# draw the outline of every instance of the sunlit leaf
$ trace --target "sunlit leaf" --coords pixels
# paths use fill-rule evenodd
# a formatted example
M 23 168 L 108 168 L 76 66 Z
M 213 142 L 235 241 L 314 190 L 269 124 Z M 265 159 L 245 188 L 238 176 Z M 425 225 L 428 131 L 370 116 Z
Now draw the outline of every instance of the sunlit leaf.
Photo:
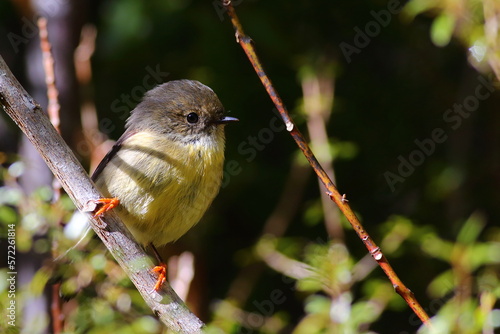
M 431 29 L 431 38 L 434 44 L 441 47 L 446 46 L 450 42 L 453 32 L 455 25 L 455 18 L 451 15 L 447 13 L 443 13 L 436 18 L 433 23 Z

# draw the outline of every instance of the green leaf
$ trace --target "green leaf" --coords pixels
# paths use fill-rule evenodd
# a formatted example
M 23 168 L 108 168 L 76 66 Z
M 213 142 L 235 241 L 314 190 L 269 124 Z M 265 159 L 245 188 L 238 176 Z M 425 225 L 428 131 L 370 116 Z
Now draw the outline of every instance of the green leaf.
M 4 223 L 5 225 L 12 224 L 16 223 L 17 219 L 17 214 L 15 210 L 13 208 L 5 206 L 0 206 L 0 222 Z
M 427 290 L 430 296 L 437 298 L 441 298 L 445 296 L 451 292 L 455 288 L 453 271 L 447 270 L 442 273 L 432 280 L 432 281 L 428 286 Z
M 431 38 L 433 42 L 436 46 L 444 47 L 450 42 L 452 35 L 456 22 L 455 18 L 447 13 L 443 13 L 436 18 L 433 23 L 431 29 Z
M 469 218 L 464 224 L 459 233 L 457 237 L 457 242 L 465 244 L 470 244 L 475 242 L 483 229 L 485 225 L 484 216 L 483 218 L 480 214 L 474 213 Z

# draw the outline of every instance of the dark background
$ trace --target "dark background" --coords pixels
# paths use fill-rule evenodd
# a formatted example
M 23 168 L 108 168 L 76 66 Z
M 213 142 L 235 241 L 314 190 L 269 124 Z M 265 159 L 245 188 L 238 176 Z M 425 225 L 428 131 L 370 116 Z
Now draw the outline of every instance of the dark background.
M 445 243 L 454 246 L 466 220 L 474 215 L 482 227 L 473 243 L 499 242 L 500 133 L 499 96 L 496 92 L 486 99 L 455 129 L 443 118 L 448 109 L 474 95 L 480 82 L 477 77 L 493 78 L 487 65 L 475 67 L 470 60 L 467 42 L 457 31 L 446 46 L 438 47 L 433 43 L 430 32 L 438 12 L 434 10 L 410 19 L 402 13 L 390 15 L 390 19 L 364 46 L 356 45 L 357 33 L 374 20 L 373 12 L 388 11 L 385 1 L 265 1 L 247 0 L 234 3 L 246 32 L 253 40 L 267 72 L 301 130 L 307 135 L 307 116 L 302 107 L 303 92 L 301 85 L 308 74 L 327 78 L 334 85 L 334 101 L 327 127 L 334 159 L 335 182 L 376 242 L 382 240 L 394 222 L 405 218 L 411 228 L 397 249 L 387 255 L 397 273 L 431 315 L 437 314 L 436 296 L 429 292 L 430 281 L 451 269 L 450 292 L 442 294 L 439 306 L 453 298 L 461 283 L 457 261 L 423 250 L 434 240 L 440 253 L 446 253 Z M 100 127 L 113 140 L 120 136 L 125 121 L 124 112 L 140 101 L 133 96 L 142 95 L 144 78 L 153 70 L 160 69 L 162 81 L 185 78 L 199 80 L 214 89 L 232 117 L 239 117 L 240 122 L 227 127 L 226 161 L 236 161 L 237 167 L 226 167 L 225 185 L 202 222 L 178 242 L 166 250 L 166 254 L 189 250 L 195 254 L 197 265 L 193 300 L 198 314 L 207 322 L 214 318 L 214 303 L 231 296 L 237 276 L 255 271 L 248 296 L 240 306 L 246 311 L 262 313 L 253 301 L 267 300 L 274 289 L 283 290 L 287 299 L 266 316 L 279 313 L 285 324 L 279 331 L 290 332 L 304 316 L 304 305 L 311 292 L 297 290 L 294 283 L 283 283 L 283 275 L 266 266 L 255 253 L 254 248 L 261 236 L 264 225 L 281 197 L 292 163 L 300 153 L 285 130 L 268 132 L 275 116 L 272 103 L 235 39 L 228 16 L 218 2 L 202 1 L 76 1 L 69 6 L 72 14 L 60 19 L 60 25 L 53 24 L 54 48 L 62 48 L 61 57 L 71 58 L 82 24 L 94 24 L 97 31 L 96 48 L 92 60 L 92 81 L 83 87 L 70 78 L 58 79 L 62 96 L 66 89 L 73 92 L 62 105 L 63 133 L 85 166 L 89 166 L 89 156 L 81 147 L 79 107 L 83 101 L 93 101 L 100 119 L 111 119 L 113 127 Z M 29 92 L 44 104 L 44 85 L 31 74 L 37 66 L 29 50 L 37 48 L 37 37 L 26 36 L 27 21 L 33 22 L 34 11 L 20 1 L 0 3 L 0 53 Z M 326 245 L 329 239 L 323 220 L 317 180 L 311 173 L 305 186 L 298 191 L 302 197 L 284 234 L 278 236 L 279 249 L 301 261 L 309 244 Z M 410 320 L 413 314 L 395 296 L 369 328 L 380 333 L 415 332 L 418 326 Z M 393 187 L 387 182 L 387 172 L 397 175 L 402 159 L 409 160 L 411 155 L 423 157 L 415 140 L 429 142 L 436 128 L 443 128 L 445 141 L 433 143 L 434 147 L 411 172 Z M 21 139 L 12 123 L 2 114 L 0 150 L 14 155 L 22 149 Z M 377 268 L 363 280 L 345 289 L 351 293 L 353 303 L 371 298 L 370 282 L 388 282 L 381 270 Z M 344 236 L 336 240 L 345 245 L 354 264 L 366 255 L 366 249 L 344 221 Z M 484 267 L 471 265 L 468 270 L 470 280 L 478 279 Z M 476 284 L 469 282 L 472 291 L 466 297 L 476 301 L 480 293 Z M 498 259 L 482 265 L 491 265 L 489 272 L 498 279 Z M 345 57 L 341 44 L 357 47 L 357 52 Z M 12 34 L 26 38 L 13 47 Z M 5 168 L 11 164 L 13 157 L 4 161 Z M 36 182 L 46 183 L 38 173 Z M 319 295 L 332 296 L 320 288 Z

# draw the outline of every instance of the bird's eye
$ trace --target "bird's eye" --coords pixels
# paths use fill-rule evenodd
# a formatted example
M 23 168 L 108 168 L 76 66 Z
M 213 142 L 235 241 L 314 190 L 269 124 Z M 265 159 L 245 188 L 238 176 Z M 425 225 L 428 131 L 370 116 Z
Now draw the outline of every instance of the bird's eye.
M 196 113 L 192 112 L 188 114 L 186 118 L 189 123 L 193 124 L 198 122 L 199 118 L 199 117 Z

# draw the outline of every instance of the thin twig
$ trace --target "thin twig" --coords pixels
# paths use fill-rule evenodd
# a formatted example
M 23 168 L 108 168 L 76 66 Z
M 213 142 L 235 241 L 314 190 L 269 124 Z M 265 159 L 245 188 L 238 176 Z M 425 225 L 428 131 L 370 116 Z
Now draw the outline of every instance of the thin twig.
M 318 160 L 334 183 L 335 177 L 333 166 L 333 157 L 330 151 L 330 147 L 326 125 L 330 116 L 334 98 L 334 86 L 333 73 L 329 74 L 327 69 L 323 69 L 322 73 L 306 74 L 301 81 L 303 94 L 304 108 L 308 117 L 307 120 L 308 132 L 312 146 L 318 154 Z M 343 242 L 344 236 L 343 230 L 340 219 L 340 214 L 337 208 L 331 205 L 328 195 L 322 192 L 321 197 L 322 207 L 324 215 L 324 221 L 329 237 L 338 242 Z
M 92 74 L 91 58 L 95 50 L 95 45 L 97 34 L 97 30 L 94 25 L 88 24 L 82 28 L 80 42 L 78 46 L 75 50 L 75 67 L 76 75 L 81 92 L 81 116 L 82 132 L 83 136 L 77 144 L 77 150 L 81 155 L 90 157 L 90 171 L 94 170 L 107 153 L 110 151 L 114 143 L 108 136 L 99 130 L 99 121 L 93 97 L 93 89 L 91 84 Z
M 40 17 L 37 22 L 39 29 L 40 41 L 43 60 L 43 66 L 45 73 L 45 79 L 47 87 L 48 103 L 47 111 L 51 122 L 55 129 L 60 133 L 60 119 L 59 114 L 60 110 L 60 106 L 58 98 L 59 94 L 55 84 L 55 80 L 54 59 L 51 51 L 52 47 L 48 39 L 47 19 L 43 17 Z
M 275 238 L 268 237 L 266 238 L 261 238 L 256 248 L 258 254 L 266 263 L 269 267 L 274 269 L 274 270 L 297 280 L 309 278 L 314 271 L 312 267 L 302 262 L 292 259 L 277 251 L 274 242 Z
M 39 30 L 40 46 L 42 52 L 43 66 L 45 73 L 45 81 L 47 86 L 48 106 L 48 113 L 50 121 L 58 133 L 60 134 L 60 115 L 60 106 L 58 98 L 59 94 L 55 84 L 55 72 L 54 59 L 52 53 L 52 48 L 48 38 L 47 19 L 43 17 L 40 17 L 37 22 Z M 60 283 L 56 283 L 52 285 L 52 295 L 51 310 L 53 334 L 60 334 L 64 327 L 64 316 L 62 312 L 62 303 L 59 292 L 60 287 Z M 55 177 L 52 182 L 53 194 L 52 204 L 56 204 L 59 201 L 61 193 L 61 185 Z M 53 257 L 56 247 L 57 249 L 57 243 L 54 239 L 52 249 Z
M 52 47 L 48 38 L 47 19 L 43 17 L 40 17 L 37 22 L 39 30 L 40 44 L 43 61 L 43 66 L 45 73 L 45 80 L 47 87 L 48 106 L 47 109 L 50 121 L 56 130 L 60 135 L 60 114 L 59 93 L 55 83 L 55 71 L 54 60 L 52 52 Z M 53 193 L 53 203 L 57 203 L 61 194 L 61 186 L 57 179 L 53 179 L 52 183 Z
M 366 231 L 352 210 L 346 197 L 339 193 L 337 189 L 314 155 L 303 136 L 291 118 L 281 99 L 264 70 L 256 54 L 252 41 L 244 32 L 231 1 L 229 0 L 223 0 L 223 5 L 227 8 L 227 12 L 230 18 L 235 31 L 236 40 L 240 45 L 246 54 L 265 88 L 279 112 L 289 132 L 325 187 L 328 195 L 335 203 L 346 217 L 349 222 L 372 256 L 377 262 L 389 279 L 397 293 L 402 297 L 424 324 L 430 326 L 430 321 L 428 315 L 416 299 L 412 291 L 406 287 L 397 275 L 380 249 Z
M 260 238 L 270 235 L 274 237 L 280 237 L 284 235 L 294 217 L 295 217 L 300 205 L 308 179 L 310 176 L 310 168 L 298 159 L 294 159 L 279 199 L 276 204 L 275 208 L 266 220 L 262 229 Z
M 70 149 L 56 131 L 38 103 L 26 92 L 13 75 L 0 55 L 0 105 L 21 129 L 39 152 L 66 192 L 73 201 L 78 209 L 87 214 L 91 226 L 126 273 L 139 291 L 146 303 L 166 326 L 176 333 L 201 333 L 202 322 L 192 313 L 167 283 L 163 284 L 163 289 L 157 292 L 150 290 L 156 284 L 156 276 L 152 273 L 153 263 L 144 250 L 136 241 L 114 212 L 107 213 L 102 217 L 96 218 L 89 212 L 95 209 L 94 201 L 102 197 L 89 177 Z
M 51 312 L 52 322 L 53 334 L 57 334 L 61 333 L 64 327 L 64 315 L 62 312 L 62 302 L 60 296 L 60 291 L 61 283 L 56 283 L 51 285 Z

